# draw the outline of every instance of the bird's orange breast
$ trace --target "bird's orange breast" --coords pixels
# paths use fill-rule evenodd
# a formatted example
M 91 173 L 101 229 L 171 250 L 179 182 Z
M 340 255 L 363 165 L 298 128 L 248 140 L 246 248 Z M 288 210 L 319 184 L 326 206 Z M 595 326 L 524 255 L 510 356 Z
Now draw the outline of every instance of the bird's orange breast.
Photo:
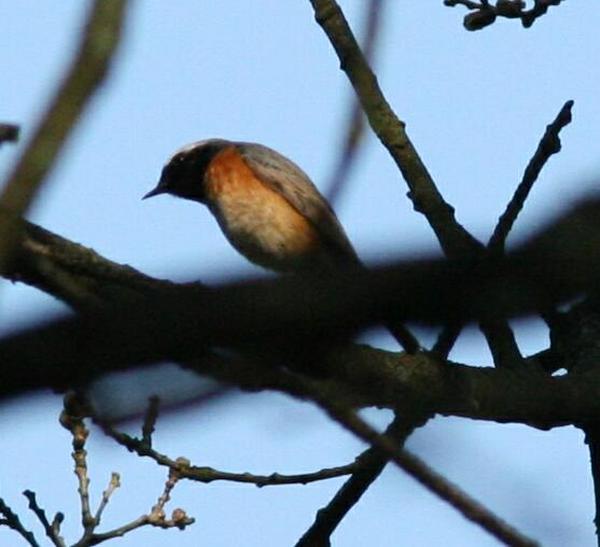
M 208 167 L 205 179 L 205 188 L 209 206 L 226 236 L 235 248 L 250 260 L 262 266 L 281 271 L 316 268 L 322 257 L 321 239 L 315 227 L 282 196 L 259 178 L 232 145 L 216 155 Z

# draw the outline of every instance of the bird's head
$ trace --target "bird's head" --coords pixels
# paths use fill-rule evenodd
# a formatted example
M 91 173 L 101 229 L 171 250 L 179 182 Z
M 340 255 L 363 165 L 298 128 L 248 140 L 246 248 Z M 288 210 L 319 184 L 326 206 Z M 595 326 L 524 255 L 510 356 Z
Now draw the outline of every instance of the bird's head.
M 169 194 L 187 199 L 205 203 L 206 199 L 204 185 L 206 170 L 212 159 L 221 151 L 234 143 L 221 139 L 210 139 L 192 143 L 178 150 L 169 160 L 163 168 L 159 182 L 155 188 L 143 196 L 144 199 L 161 194 Z

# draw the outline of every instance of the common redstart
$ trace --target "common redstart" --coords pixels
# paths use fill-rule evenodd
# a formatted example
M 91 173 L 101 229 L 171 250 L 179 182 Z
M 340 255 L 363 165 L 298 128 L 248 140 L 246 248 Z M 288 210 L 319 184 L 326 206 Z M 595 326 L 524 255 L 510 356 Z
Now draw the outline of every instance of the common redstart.
M 303 272 L 335 267 L 362 267 L 360 260 L 330 205 L 305 173 L 294 163 L 274 150 L 256 143 L 236 142 L 220 139 L 209 139 L 187 145 L 173 155 L 163 169 L 158 185 L 142 199 L 165 193 L 205 204 L 215 217 L 227 239 L 247 259 L 265 268 L 281 272 Z M 420 348 L 414 337 L 402 326 L 387 326 L 409 354 Z

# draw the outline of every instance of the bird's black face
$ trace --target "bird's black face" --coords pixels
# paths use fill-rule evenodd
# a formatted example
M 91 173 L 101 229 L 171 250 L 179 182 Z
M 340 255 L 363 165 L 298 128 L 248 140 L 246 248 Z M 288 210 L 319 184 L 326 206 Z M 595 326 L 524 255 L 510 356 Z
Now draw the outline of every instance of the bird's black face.
M 204 141 L 186 148 L 174 155 L 163 169 L 158 185 L 144 196 L 143 199 L 165 193 L 191 200 L 205 203 L 204 180 L 207 168 L 214 157 L 224 148 L 231 144 L 227 141 L 214 139 L 209 141 Z

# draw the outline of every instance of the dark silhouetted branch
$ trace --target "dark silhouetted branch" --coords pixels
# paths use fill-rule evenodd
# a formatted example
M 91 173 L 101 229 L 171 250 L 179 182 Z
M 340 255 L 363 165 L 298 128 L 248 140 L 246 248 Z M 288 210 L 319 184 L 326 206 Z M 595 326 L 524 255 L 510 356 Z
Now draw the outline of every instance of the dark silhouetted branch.
M 523 0 L 499 0 L 493 5 L 487 0 L 476 1 L 468 0 L 444 0 L 444 5 L 452 7 L 459 5 L 466 7 L 471 12 L 465 16 L 463 24 L 467 30 L 471 31 L 480 30 L 494 23 L 498 17 L 510 19 L 519 19 L 524 28 L 528 28 L 540 17 L 546 14 L 549 8 L 553 6 L 558 6 L 563 0 L 534 0 L 534 4 L 530 9 L 526 9 L 526 2 Z
M 32 491 L 26 490 L 22 493 L 28 500 L 29 504 L 28 505 L 29 509 L 35 514 L 44 529 L 46 535 L 55 546 L 56 547 L 66 547 L 66 543 L 59 533 L 59 528 L 63 518 L 62 513 L 57 513 L 52 523 L 49 522 L 43 509 L 39 505 L 36 498 L 36 494 Z
M 310 0 L 314 10 L 316 20 L 326 33 L 338 56 L 342 69 L 347 75 L 357 94 L 372 129 L 395 161 L 410 189 L 409 195 L 416 210 L 424 214 L 435 233 L 446 255 L 453 258 L 470 256 L 483 249 L 480 243 L 475 239 L 455 220 L 453 208 L 444 200 L 406 133 L 404 123 L 398 118 L 385 98 L 338 4 L 333 0 Z
M 351 476 L 326 506 L 318 510 L 315 521 L 298 542 L 295 547 L 328 547 L 330 543 L 330 537 L 346 515 L 358 502 L 366 491 L 380 475 L 389 461 L 389 457 L 378 448 L 371 447 L 356 458 L 356 467 Z M 410 424 L 403 418 L 397 415 L 384 433 L 394 439 L 399 446 L 403 446 L 405 440 L 412 432 L 417 424 L 411 420 Z
M 5 271 L 18 244 L 20 224 L 16 219 L 24 215 L 28 209 L 44 179 L 54 164 L 67 138 L 95 91 L 105 79 L 114 53 L 118 45 L 127 3 L 123 0 L 97 0 L 93 6 L 75 58 L 44 115 L 29 144 L 8 179 L 0 196 L 0 207 L 11 214 L 0 216 L 0 271 Z
M 488 243 L 487 248 L 492 255 L 499 255 L 504 253 L 506 240 L 529 194 L 543 167 L 551 156 L 559 152 L 561 148 L 559 136 L 561 129 L 571 121 L 571 109 L 574 101 L 567 101 L 563 106 L 554 121 L 548 125 L 544 134 L 534 154 L 526 167 L 523 177 L 505 211 L 501 216 Z M 506 320 L 491 319 L 480 322 L 480 327 L 486 338 L 494 360 L 494 364 L 499 367 L 511 367 L 516 368 L 524 366 L 523 358 L 518 347 L 512 330 Z
M 570 99 L 563 106 L 553 122 L 548 125 L 544 134 L 526 168 L 523 177 L 506 209 L 500 218 L 488 243 L 488 249 L 493 253 L 500 253 L 504 252 L 506 240 L 528 196 L 542 169 L 552 155 L 558 153 L 561 149 L 561 142 L 559 136 L 560 131 L 571 122 L 572 118 L 571 112 L 574 102 Z
M 84 418 L 89 411 L 84 401 L 72 392 L 65 396 L 64 407 L 60 417 L 60 423 L 71 433 L 73 450 L 72 456 L 75 464 L 75 471 L 78 481 L 78 491 L 80 500 L 82 533 L 80 538 L 72 547 L 90 547 L 123 535 L 143 526 L 150 525 L 162 528 L 175 528 L 183 529 L 194 522 L 193 518 L 188 517 L 182 509 L 175 509 L 170 519 L 166 518 L 164 508 L 170 498 L 170 494 L 180 478 L 175 470 L 170 470 L 164 489 L 158 500 L 149 513 L 121 526 L 107 532 L 100 533 L 96 531 L 101 523 L 102 516 L 113 494 L 120 486 L 120 477 L 118 473 L 112 472 L 107 488 L 103 492 L 97 510 L 93 513 L 90 504 L 87 453 L 85 446 L 90 433 L 84 422 Z
M 330 183 L 326 186 L 327 190 L 326 194 L 329 202 L 333 204 L 338 198 L 344 186 L 348 179 L 358 153 L 360 144 L 363 140 L 365 127 L 365 116 L 359 101 L 353 95 L 347 117 L 345 121 L 345 129 L 342 133 L 345 137 L 342 149 L 333 172 Z M 363 54 L 370 65 L 374 57 L 376 43 L 381 26 L 382 15 L 387 5 L 387 0 L 368 0 L 365 4 L 365 30 L 361 45 Z
M 2 397 L 44 387 L 64 388 L 92 380 L 100 373 L 172 359 L 195 362 L 195 369 L 250 389 L 269 388 L 292 393 L 293 388 L 277 368 L 240 362 L 228 366 L 207 357 L 206 348 L 214 344 L 254 352 L 271 363 L 305 364 L 328 348 L 340 357 L 328 374 L 349 383 L 357 405 L 377 404 L 394 409 L 400 400 L 424 402 L 431 411 L 486 419 L 540 423 L 548 426 L 589 418 L 597 408 L 592 387 L 575 378 L 542 379 L 519 374 L 494 376 L 493 380 L 480 370 L 456 367 L 455 377 L 425 354 L 404 359 L 392 354 L 366 353 L 353 346 L 346 353 L 332 343 L 351 335 L 357 329 L 385 318 L 414 319 L 440 324 L 459 320 L 468 321 L 490 313 L 506 315 L 538 310 L 544 302 L 558 302 L 587 290 L 597 290 L 600 277 L 600 204 L 586 201 L 518 250 L 480 272 L 469 263 L 438 261 L 399 264 L 395 267 L 368 272 L 339 273 L 330 278 L 286 278 L 245 283 L 212 289 L 177 286 L 137 275 L 125 266 L 120 276 L 117 265 L 61 238 L 56 245 L 65 252 L 55 253 L 55 240 L 44 232 L 28 231 L 28 267 L 33 268 L 37 254 L 59 266 L 77 282 L 88 283 L 96 263 L 103 290 L 111 294 L 136 294 L 135 307 L 125 298 L 113 300 L 107 308 L 78 318 L 64 319 L 0 340 L 0 360 L 3 380 L 0 391 Z M 569 402 L 568 390 L 577 385 L 583 397 Z M 317 368 L 329 366 L 320 359 L 315 359 Z M 561 402 L 550 409 L 552 396 Z M 466 394 L 457 382 L 470 386 Z M 376 372 L 364 360 L 377 364 Z M 528 401 L 522 400 L 520 390 L 527 394 Z M 421 367 L 411 374 L 413 363 Z M 353 362 L 354 372 L 344 365 Z
M 394 439 L 387 435 L 380 434 L 357 415 L 353 410 L 330 400 L 323 399 L 314 393 L 314 398 L 331 417 L 357 436 L 386 454 L 393 462 L 432 492 L 455 508 L 466 518 L 477 524 L 489 533 L 507 545 L 523 547 L 531 547 L 539 545 L 505 522 L 476 500 L 472 498 L 465 492 L 428 466 L 417 457 L 402 449 Z
M 39 543 L 37 542 L 33 533 L 24 527 L 19 518 L 5 502 L 1 497 L 0 500 L 0 514 L 3 518 L 0 518 L 0 526 L 5 526 L 10 528 L 16 532 L 32 547 L 40 547 Z

